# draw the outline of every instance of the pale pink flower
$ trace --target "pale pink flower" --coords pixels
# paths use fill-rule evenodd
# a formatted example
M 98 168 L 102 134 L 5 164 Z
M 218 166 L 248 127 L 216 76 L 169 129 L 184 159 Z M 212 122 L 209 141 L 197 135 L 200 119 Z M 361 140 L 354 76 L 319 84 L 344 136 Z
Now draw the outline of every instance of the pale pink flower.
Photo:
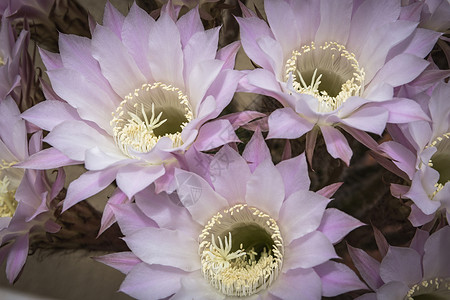
M 135 195 L 136 203 L 115 206 L 114 211 L 125 240 L 132 251 L 105 256 L 99 260 L 124 272 L 127 276 L 120 290 L 139 299 L 233 299 L 237 296 L 247 299 L 321 299 L 322 295 L 330 296 L 365 287 L 346 265 L 329 260 L 337 257 L 333 244 L 338 242 L 350 231 L 363 223 L 336 209 L 326 209 L 329 199 L 341 184 L 329 186 L 316 193 L 310 191 L 306 160 L 304 155 L 284 161 L 274 167 L 261 134 L 257 132 L 249 143 L 242 157 L 228 146 L 224 146 L 210 162 L 208 180 L 189 172 L 177 169 L 175 175 L 177 186 L 176 193 L 169 195 L 164 193 L 156 194 L 151 187 Z
M 268 24 L 244 7 L 244 18 L 238 18 L 243 48 L 252 61 L 261 67 L 250 72 L 241 83 L 241 90 L 268 95 L 278 100 L 284 107 L 273 112 L 269 117 L 269 138 L 284 138 L 295 139 L 307 133 L 308 148 L 313 148 L 319 127 L 329 152 L 334 158 L 339 158 L 349 165 L 352 151 L 345 137 L 336 127 L 342 128 L 367 145 L 372 146 L 373 142 L 365 132 L 381 135 L 387 123 L 406 123 L 414 120 L 427 119 L 417 103 L 409 99 L 394 97 L 394 88 L 414 80 L 427 66 L 428 62 L 423 59 L 430 51 L 441 34 L 433 31 L 417 31 L 418 22 L 399 20 L 401 9 L 400 1 L 355 1 L 351 0 L 333 1 L 280 0 L 276 1 L 266 0 L 264 4 Z
M 230 122 L 223 120 L 202 124 L 216 117 L 230 101 L 241 75 L 232 69 L 239 44 L 234 43 L 217 51 L 219 27 L 204 31 L 197 9 L 193 9 L 176 21 L 176 15 L 171 5 L 165 6 L 157 22 L 135 4 L 131 8 L 126 18 L 108 3 L 104 14 L 103 25 L 96 25 L 91 40 L 83 37 L 61 34 L 59 42 L 60 54 L 41 51 L 53 89 L 65 102 L 48 99 L 24 113 L 23 118 L 51 132 L 44 140 L 54 147 L 55 161 L 62 153 L 74 162 L 83 163 L 88 171 L 70 184 L 64 204 L 64 210 L 103 189 L 115 180 L 118 186 L 129 198 L 155 181 L 158 191 L 170 189 L 174 167 L 179 166 L 179 161 L 186 149 L 192 146 L 202 150 L 210 149 L 231 141 L 238 141 Z M 230 132 L 225 138 L 218 138 L 213 135 L 217 132 Z M 51 154 L 39 160 L 43 164 L 52 159 Z

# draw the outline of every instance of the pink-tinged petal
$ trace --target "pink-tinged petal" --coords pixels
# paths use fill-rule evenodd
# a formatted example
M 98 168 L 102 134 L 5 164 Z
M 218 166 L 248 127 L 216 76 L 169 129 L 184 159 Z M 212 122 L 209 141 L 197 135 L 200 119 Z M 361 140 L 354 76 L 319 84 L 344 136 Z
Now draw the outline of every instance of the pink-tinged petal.
M 29 234 L 27 233 L 16 238 L 9 252 L 6 265 L 6 274 L 8 281 L 12 284 L 15 280 L 24 266 L 26 259 L 28 255 L 29 241 Z
M 317 193 L 327 198 L 331 198 L 341 186 L 342 186 L 343 182 L 339 182 L 337 183 L 331 184 L 317 191 Z
M 124 22 L 125 17 L 109 2 L 107 2 L 105 8 L 103 18 L 103 26 L 104 26 L 116 34 L 116 35 L 119 39 L 121 36 L 122 27 Z
M 277 78 L 282 78 L 284 65 L 283 64 L 283 49 L 278 41 L 267 36 L 264 36 L 257 40 L 257 44 L 263 52 L 267 57 L 271 65 L 273 72 Z
M 184 74 L 185 78 L 189 78 L 189 74 L 193 71 L 196 65 L 205 61 L 211 61 L 215 59 L 218 46 L 218 42 L 219 34 L 220 27 L 216 27 L 205 31 L 203 30 L 196 33 L 190 38 L 188 42 L 184 47 L 183 51 L 184 55 Z M 190 82 L 190 86 L 194 83 Z M 216 76 L 210 75 L 214 78 Z
M 189 236 L 197 234 L 201 229 L 199 224 L 193 220 L 191 216 L 180 201 L 176 193 L 169 194 L 163 193 L 156 194 L 152 187 L 149 187 L 136 195 L 135 198 L 136 203 L 145 215 L 155 221 L 160 228 L 165 228 L 174 230 L 185 231 Z
M 317 230 L 322 232 L 333 244 L 335 244 L 342 240 L 348 233 L 357 228 L 365 224 L 356 219 L 349 215 L 341 211 L 333 208 L 326 209 L 319 227 L 318 226 Z
M 389 142 L 385 142 L 379 146 L 379 150 L 383 151 L 385 153 L 393 160 L 394 164 L 407 174 L 411 180 L 416 170 L 415 168 L 416 160 L 416 155 L 400 144 L 392 141 L 387 141 Z
M 437 32 L 433 30 L 429 30 L 424 28 L 417 28 L 413 34 L 412 39 L 408 41 L 407 45 L 402 45 L 403 43 L 399 45 L 398 50 L 394 48 L 390 54 L 396 55 L 400 52 L 407 53 L 421 57 L 426 57 L 430 53 L 434 46 L 437 42 L 439 38 L 442 34 L 441 32 Z
M 137 265 L 130 271 L 120 287 L 120 291 L 125 293 L 137 299 L 144 299 L 148 300 L 153 299 L 164 299 L 177 292 L 181 288 L 180 279 L 184 277 L 186 273 L 178 269 L 163 266 L 153 265 L 150 266 L 144 263 L 142 263 Z
M 124 21 L 121 34 L 123 43 L 126 48 L 136 62 L 137 65 L 148 81 L 151 82 L 153 77 L 148 62 L 152 59 L 149 53 L 148 48 L 150 33 L 150 29 L 155 23 L 154 19 L 148 15 L 145 11 L 138 7 L 136 3 L 133 3 L 127 16 Z
M 256 17 L 246 18 L 245 19 L 237 17 L 236 19 L 239 24 L 240 30 L 241 42 L 246 54 L 248 55 L 250 59 L 263 68 L 269 70 L 274 71 L 271 67 L 270 60 L 257 44 L 257 40 L 262 37 L 267 36 L 274 38 L 272 32 L 265 21 L 260 19 Z
M 306 162 L 305 155 L 303 152 L 302 154 L 290 159 L 282 161 L 276 165 L 277 170 L 279 171 L 283 179 L 285 189 L 286 197 L 287 198 L 293 193 L 298 190 L 309 190 L 310 184 L 310 179 L 308 175 L 308 166 Z
M 281 299 L 292 300 L 302 298 L 300 299 L 316 300 L 320 300 L 322 295 L 322 288 L 321 279 L 313 269 L 306 269 L 298 268 L 300 269 L 292 270 L 286 273 L 281 273 L 275 282 L 269 287 L 269 293 Z
M 50 131 L 56 126 L 63 122 L 70 120 L 81 120 L 76 110 L 71 106 L 67 103 L 55 100 L 46 100 L 30 108 L 20 115 L 26 120 L 32 123 L 45 130 Z
M 0 128 L 9 129 L 7 130 L 0 130 L 0 139 L 7 145 L 10 152 L 15 155 L 18 159 L 23 160 L 28 156 L 27 139 L 26 132 L 25 121 L 20 118 L 20 112 L 17 105 L 11 97 L 7 97 L 7 98 L 0 101 Z
M 350 22 L 352 13 L 353 1 L 351 0 L 338 1 L 328 0 L 322 0 L 320 3 L 320 24 L 316 34 L 315 41 L 319 44 L 330 41 L 330 37 L 337 42 L 345 45 L 347 41 L 350 30 Z
M 325 141 L 327 150 L 330 155 L 335 158 L 339 158 L 343 160 L 348 166 L 350 163 L 350 159 L 353 153 L 344 135 L 338 130 L 330 126 L 321 126 L 320 128 Z
M 242 155 L 249 165 L 251 172 L 253 172 L 260 163 L 269 158 L 271 158 L 270 150 L 266 144 L 263 136 L 258 128 L 255 132 L 250 140 L 247 144 Z
M 413 249 L 422 257 L 423 257 L 424 251 L 424 247 L 426 242 L 429 237 L 429 232 L 417 228 L 414 236 L 409 246 L 409 247 Z
M 423 213 L 427 215 L 435 213 L 440 206 L 440 202 L 431 200 L 427 191 L 427 187 L 434 188 L 434 184 L 438 181 L 439 176 L 438 172 L 432 169 L 428 168 L 432 170 L 426 173 L 421 171 L 416 172 L 413 177 L 410 190 L 403 196 L 410 199 L 411 199 Z
M 429 108 L 432 119 L 433 125 L 433 129 L 434 133 L 440 133 L 447 132 L 447 127 L 449 123 L 448 121 L 450 110 L 450 101 L 448 101 L 448 95 L 450 92 L 450 84 L 444 84 L 442 81 L 433 91 L 432 97 L 429 103 Z
M 384 0 L 379 1 L 364 1 L 357 9 L 353 15 L 351 21 L 350 34 L 346 47 L 356 54 L 360 54 L 360 49 L 365 45 L 366 37 L 370 35 L 373 30 L 379 26 L 396 20 L 400 13 L 400 3 L 396 1 Z
M 389 117 L 387 122 L 396 124 L 403 123 L 407 123 L 424 120 L 429 122 L 429 117 L 423 111 L 418 103 L 409 99 L 397 98 L 391 101 L 387 101 L 377 104 L 377 106 L 385 108 L 389 111 Z
M 224 197 L 231 206 L 237 203 L 245 203 L 246 188 L 246 184 L 251 174 L 249 167 L 243 157 L 230 147 L 225 145 L 213 158 L 209 166 L 211 182 L 214 186 L 215 191 Z
M 367 289 L 367 287 L 358 277 L 351 269 L 344 264 L 332 261 L 328 261 L 318 266 L 314 267 L 314 269 L 321 279 L 322 285 L 323 296 L 327 297 L 331 297 L 339 295 L 350 291 L 363 289 Z
M 429 64 L 429 62 L 421 58 L 414 55 L 410 54 L 403 53 L 394 57 L 385 64 L 372 80 L 371 84 L 377 84 L 382 82 L 390 85 L 396 87 L 406 83 L 410 82 L 414 79 L 421 73 L 422 73 Z
M 57 176 L 51 188 L 50 197 L 50 199 L 54 199 L 61 191 L 64 187 L 66 176 L 64 169 L 61 167 L 59 167 L 57 171 Z
M 202 151 L 210 150 L 231 142 L 240 142 L 239 138 L 237 137 L 233 128 L 228 120 L 220 119 L 205 124 L 201 127 L 197 138 L 194 144 L 194 146 L 197 150 Z
M 389 282 L 386 284 L 380 287 L 377 291 L 377 300 L 392 300 L 403 299 L 410 289 L 409 286 L 402 282 L 396 281 L 392 281 L 394 282 Z
M 43 49 L 39 48 L 38 48 L 40 56 L 47 70 L 51 70 L 58 69 L 63 67 L 63 65 L 60 54 L 58 53 L 53 53 Z
M 184 156 L 186 160 L 188 167 L 185 169 L 187 170 L 196 174 L 197 174 L 206 180 L 212 185 L 209 178 L 210 177 L 209 172 L 209 167 L 213 156 L 199 151 L 195 147 L 191 147 L 185 152 Z
M 180 33 L 180 37 L 183 47 L 185 47 L 187 43 L 193 35 L 199 32 L 204 30 L 203 24 L 202 24 L 198 8 L 194 8 L 184 15 L 180 17 L 176 24 Z
M 120 40 L 111 30 L 103 26 L 97 25 L 92 36 L 92 55 L 99 63 L 104 76 L 109 82 L 116 93 L 122 98 L 141 86 L 141 85 L 147 81 L 140 71 L 134 60 Z
M 354 137 L 354 138 L 367 147 L 372 150 L 374 150 L 378 147 L 378 143 L 368 134 L 365 132 L 342 124 L 337 125 L 347 132 Z
M 177 192 L 181 202 L 189 212 L 194 220 L 198 222 L 200 225 L 204 225 L 210 218 L 218 212 L 228 207 L 228 202 L 213 190 L 209 184 L 202 178 L 196 174 L 177 169 L 175 171 L 175 177 L 177 188 Z
M 389 245 L 386 239 L 380 230 L 379 230 L 374 226 L 372 224 L 373 232 L 374 230 L 374 235 L 377 246 L 377 247 L 383 259 L 386 255 L 389 249 Z
M 139 209 L 135 203 L 129 203 L 125 204 L 119 205 L 110 204 L 116 219 L 119 225 L 121 232 L 126 236 L 130 235 L 139 230 L 143 228 L 152 227 L 157 228 L 157 223 L 150 219 Z
M 88 82 L 92 82 L 95 87 L 101 90 L 109 97 L 101 100 L 115 108 L 116 105 L 114 100 L 117 96 L 112 89 L 109 83 L 103 75 L 99 64 L 92 55 L 91 39 L 84 37 L 74 35 L 60 34 L 59 37 L 59 47 L 64 68 L 76 71 L 84 76 Z
M 367 253 L 360 249 L 351 247 L 350 245 L 347 245 L 350 257 L 358 270 L 361 276 L 367 284 L 372 290 L 376 290 L 384 284 L 379 274 L 380 270 L 380 262 L 379 262 L 367 254 Z
M 277 219 L 285 198 L 284 185 L 282 178 L 280 174 L 273 164 L 270 158 L 261 163 L 260 163 L 247 182 L 246 204 L 253 206 L 266 213 L 276 220 Z
M 222 48 L 217 51 L 216 58 L 217 59 L 224 61 L 223 69 L 233 69 L 235 64 L 235 60 L 237 53 L 241 46 L 241 42 L 239 41 L 235 41 Z
M 80 164 L 83 162 L 81 161 L 73 160 L 69 158 L 60 151 L 55 148 L 48 148 L 34 154 L 21 163 L 14 166 L 27 169 L 41 169 L 39 170 L 57 168 L 65 166 Z
M 243 17 L 246 18 L 257 17 L 257 15 L 254 11 L 250 9 L 244 4 L 240 1 L 238 3 L 240 8 L 242 12 Z
M 76 108 L 80 117 L 86 120 L 92 121 L 108 132 L 112 132 L 110 121 L 110 113 L 105 115 L 105 111 L 113 111 L 117 108 L 111 105 L 111 101 L 107 100 L 110 98 L 106 92 L 86 79 L 81 73 L 68 69 L 57 69 L 59 70 L 48 71 L 47 73 L 52 84 L 52 87 L 57 94 L 59 96 L 69 103 L 72 107 Z
M 309 268 L 317 266 L 331 259 L 338 257 L 333 246 L 328 238 L 322 233 L 318 231 L 314 231 L 300 238 L 295 240 L 286 247 L 284 256 L 283 267 L 285 271 L 298 268 Z
M 360 64 L 364 66 L 366 74 L 365 80 L 369 82 L 385 63 L 387 55 L 390 49 L 410 35 L 417 27 L 417 23 L 405 21 L 396 21 L 381 26 L 375 29 L 372 34 L 370 40 L 369 38 L 361 50 L 359 59 L 358 60 Z
M 342 119 L 341 122 L 346 125 L 357 129 L 381 135 L 385 128 L 390 116 L 389 112 L 386 108 L 382 107 L 376 107 L 366 106 L 354 112 L 347 117 Z
M 119 188 L 131 199 L 135 194 L 143 189 L 148 186 L 165 173 L 165 169 L 163 165 L 130 164 L 120 168 L 116 176 L 116 181 Z
M 223 294 L 221 293 L 209 283 L 203 276 L 200 271 L 192 272 L 181 278 L 181 287 L 174 296 L 169 299 L 174 300 L 195 299 L 204 300 L 222 300 L 228 298 Z
M 273 73 L 272 73 L 266 69 L 262 69 L 258 68 L 249 72 L 239 83 L 241 88 L 239 91 L 254 93 L 258 93 L 272 97 L 284 104 L 288 103 L 286 99 L 290 97 L 290 96 L 282 91 L 280 84 Z
M 446 278 L 450 277 L 450 257 L 447 251 L 450 246 L 450 226 L 446 226 L 439 230 L 430 236 L 426 242 L 424 247 L 423 266 L 424 274 L 424 278 L 432 278 L 437 277 L 442 278 Z
M 197 252 L 198 246 L 197 237 L 191 237 L 180 231 L 169 230 L 164 228 L 158 228 L 146 227 L 135 232 L 123 238 L 134 254 L 143 261 L 149 264 L 154 264 L 178 268 L 189 272 L 197 270 L 201 267 L 200 260 Z
M 278 109 L 271 113 L 268 120 L 269 126 L 269 133 L 267 137 L 268 139 L 273 138 L 280 138 L 295 139 L 300 137 L 312 129 L 314 125 L 310 122 L 302 118 L 294 111 L 290 108 L 281 108 L 283 109 Z
M 199 109 L 201 102 L 204 98 L 207 91 L 220 72 L 224 63 L 225 62 L 218 60 L 214 59 L 212 60 L 208 60 L 202 61 L 195 65 L 187 76 L 188 80 L 189 97 L 190 96 L 189 100 L 193 108 L 195 114 L 199 114 Z
M 96 146 L 85 151 L 85 165 L 86 169 L 93 171 L 102 170 L 109 167 L 122 162 L 124 165 L 128 159 L 128 161 L 132 160 L 122 154 L 124 153 L 118 151 L 118 149 L 111 149 L 112 151 L 106 152 Z
M 116 269 L 125 274 L 128 274 L 133 268 L 135 266 L 142 262 L 139 258 L 138 258 L 131 252 L 120 252 L 118 253 L 113 253 L 101 256 L 94 257 L 93 259 L 104 264 Z
M 85 159 L 85 151 L 92 148 L 96 147 L 96 146 L 103 150 L 107 153 L 111 151 L 111 149 L 118 149 L 113 139 L 104 135 L 103 135 L 96 130 L 85 123 L 80 121 L 69 121 L 62 123 L 56 127 L 45 137 L 44 141 L 56 148 L 73 160 L 84 161 Z
M 101 221 L 101 225 L 98 233 L 97 238 L 113 224 L 116 222 L 116 217 L 115 219 L 114 213 L 112 209 L 112 206 L 116 205 L 115 206 L 123 204 L 130 202 L 130 200 L 126 196 L 120 189 L 116 188 L 114 192 L 110 198 L 108 200 L 103 211 Z
M 284 202 L 280 211 L 280 215 L 278 220 L 283 232 L 283 239 L 288 246 L 292 241 L 301 237 L 318 229 L 323 217 L 325 209 L 330 200 L 313 192 L 306 190 L 299 190 L 290 195 Z
M 79 178 L 71 182 L 67 190 L 67 194 L 63 204 L 63 211 L 65 211 L 77 203 L 87 198 L 96 194 L 107 187 L 107 186 L 113 182 L 117 173 L 117 168 L 111 168 L 106 170 L 98 171 L 88 171 L 80 176 Z
M 243 126 L 256 119 L 266 117 L 266 114 L 261 113 L 256 111 L 243 111 L 241 112 L 237 112 L 225 115 L 226 116 L 220 117 L 227 120 L 231 122 L 231 124 L 235 130 Z
M 291 8 L 287 2 L 283 1 L 265 1 L 265 6 L 264 6 L 267 16 L 268 22 L 276 40 L 278 41 L 282 48 L 282 53 L 281 62 L 283 61 L 283 57 L 288 57 L 292 54 L 292 50 L 302 44 L 301 41 L 300 32 L 296 30 L 289 30 L 286 24 L 295 24 L 297 16 L 295 15 L 295 11 Z
M 154 78 L 155 80 L 171 84 L 181 89 L 185 89 L 182 72 L 183 68 L 183 54 L 180 39 L 180 34 L 173 20 L 167 14 L 163 14 L 150 30 L 149 49 L 149 53 L 150 57 L 158 57 L 158 59 L 153 59 L 148 62 Z
M 383 259 L 380 265 L 380 276 L 384 282 L 396 281 L 400 281 L 408 285 L 412 285 L 418 282 L 422 279 L 422 273 L 421 258 L 419 254 L 414 250 L 409 248 L 395 247 L 391 246 L 388 251 L 386 255 Z

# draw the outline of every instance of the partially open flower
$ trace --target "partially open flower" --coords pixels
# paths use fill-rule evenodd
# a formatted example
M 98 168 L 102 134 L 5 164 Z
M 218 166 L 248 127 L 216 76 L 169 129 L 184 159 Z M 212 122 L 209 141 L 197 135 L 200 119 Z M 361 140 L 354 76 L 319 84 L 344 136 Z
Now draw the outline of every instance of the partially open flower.
M 195 142 L 202 142 L 201 150 L 216 147 L 228 142 L 238 140 L 229 122 L 224 120 L 209 123 L 201 129 L 204 123 L 216 117 L 231 100 L 241 74 L 232 70 L 239 43 L 234 43 L 217 52 L 219 27 L 204 31 L 197 9 L 193 9 L 176 21 L 171 18 L 176 15 L 170 4 L 163 9 L 157 22 L 135 4 L 131 8 L 126 18 L 108 3 L 105 10 L 103 25 L 97 25 L 92 34 L 92 40 L 72 35 L 60 35 L 60 55 L 41 51 L 53 89 L 67 103 L 49 99 L 24 113 L 23 118 L 51 132 L 44 140 L 72 160 L 84 164 L 89 171 L 70 184 L 64 206 L 64 210 L 103 189 L 115 180 L 122 191 L 130 198 L 136 193 L 156 181 L 158 191 L 169 189 L 174 167 L 179 166 L 178 159 Z M 225 138 L 219 137 L 214 133 L 228 130 L 232 133 Z
M 391 300 L 403 299 L 407 300 L 420 299 L 448 299 L 450 296 L 450 260 L 448 254 L 448 247 L 450 247 L 450 226 L 445 226 L 430 236 L 428 232 L 418 229 L 409 247 L 400 247 L 388 246 L 387 251 L 380 263 L 361 250 L 349 247 L 350 253 L 356 266 L 370 288 L 374 293 L 369 293 L 357 298 L 361 300 L 374 300 L 378 299 Z
M 261 67 L 249 72 L 241 82 L 241 91 L 260 93 L 276 98 L 284 107 L 273 112 L 269 117 L 269 138 L 297 138 L 320 126 L 329 154 L 349 164 L 352 152 L 344 136 L 336 127 L 340 127 L 359 138 L 361 131 L 381 134 L 387 123 L 403 123 L 427 118 L 418 104 L 411 100 L 394 97 L 394 88 L 409 82 L 418 76 L 429 63 L 422 58 L 428 54 L 441 34 L 431 31 L 416 33 L 417 22 L 399 20 L 401 8 L 400 1 L 288 1 L 268 1 L 264 2 L 268 23 L 260 19 L 247 9 L 243 8 L 245 18 L 238 18 L 243 48 L 252 61 Z M 404 106 L 410 107 L 406 113 L 402 112 Z
M 306 299 L 321 299 L 321 295 L 332 296 L 351 290 L 365 288 L 348 267 L 329 259 L 338 258 L 332 245 L 341 239 L 350 231 L 363 224 L 355 219 L 335 209 L 325 209 L 330 200 L 319 193 L 308 191 L 309 185 L 305 156 L 301 155 L 273 166 L 267 147 L 253 154 L 246 153 L 247 158 L 264 156 L 264 159 L 253 159 L 254 164 L 249 166 L 246 160 L 228 146 L 224 146 L 211 161 L 208 181 L 212 182 L 212 186 L 203 178 L 195 174 L 177 169 L 175 173 L 177 184 L 177 193 L 169 195 L 162 193 L 157 195 L 149 188 L 137 194 L 135 203 L 115 207 L 114 211 L 120 227 L 125 235 L 124 239 L 137 259 L 129 261 L 130 267 L 124 268 L 128 274 L 120 290 L 140 299 L 158 299 L 172 296 L 171 299 L 201 298 L 214 299 L 226 299 L 264 297 L 271 299 L 294 299 L 300 297 Z M 324 189 L 321 193 L 328 196 L 333 194 L 339 185 Z M 258 144 L 265 145 L 262 136 L 258 136 Z M 102 260 L 113 266 L 112 260 L 107 257 Z
M 430 116 L 431 122 L 421 121 L 411 123 L 391 130 L 394 141 L 383 143 L 379 148 L 390 157 L 397 166 L 406 173 L 411 181 L 410 187 L 405 187 L 394 185 L 395 196 L 412 199 L 413 203 L 410 220 L 414 226 L 420 226 L 434 219 L 437 212 L 443 211 L 450 221 L 450 175 L 449 171 L 450 159 L 450 104 L 449 99 L 450 87 L 448 83 L 441 82 L 434 90 L 427 106 Z
M 6 259 L 6 272 L 8 280 L 12 283 L 16 278 L 24 265 L 28 252 L 29 241 L 33 236 L 47 232 L 55 232 L 59 230 L 59 226 L 54 221 L 53 211 L 56 205 L 52 201 L 63 187 L 64 181 L 64 172 L 60 169 L 58 178 L 53 185 L 46 179 L 44 171 L 24 170 L 15 166 L 25 160 L 29 154 L 33 154 L 41 149 L 42 132 L 38 132 L 33 135 L 28 144 L 25 121 L 20 118 L 20 112 L 13 98 L 9 97 L 0 102 L 0 247 L 0 262 Z

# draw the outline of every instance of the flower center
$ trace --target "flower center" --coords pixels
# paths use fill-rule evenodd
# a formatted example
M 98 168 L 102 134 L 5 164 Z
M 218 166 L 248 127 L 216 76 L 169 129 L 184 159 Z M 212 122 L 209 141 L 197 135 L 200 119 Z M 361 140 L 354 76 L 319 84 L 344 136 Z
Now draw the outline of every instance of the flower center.
M 444 186 L 450 179 L 450 168 L 448 167 L 450 164 L 450 132 L 448 132 L 439 137 L 428 146 L 436 147 L 437 151 L 433 155 L 427 164 L 439 172 L 440 176 L 438 183 Z
M 6 65 L 5 64 L 5 62 L 2 56 L 0 54 L 0 66 Z
M 438 278 L 429 280 L 425 280 L 413 286 L 408 292 L 404 299 L 407 300 L 441 300 L 450 299 L 450 278 L 444 279 Z
M 181 130 L 192 120 L 193 116 L 191 107 L 187 97 L 178 88 L 158 82 L 151 84 L 144 84 L 139 88 L 127 95 L 113 114 L 113 118 L 110 123 L 113 127 L 113 131 L 116 143 L 125 155 L 134 158 L 133 152 L 145 153 L 150 151 L 162 137 L 167 137 L 171 139 L 174 147 L 178 147 L 182 145 Z
M 277 278 L 282 266 L 284 251 L 283 240 L 277 223 L 268 215 L 254 207 L 250 207 L 245 204 L 238 204 L 218 213 L 209 220 L 199 237 L 199 255 L 201 256 L 202 272 L 211 285 L 227 296 L 249 296 L 267 288 Z
M 298 50 L 294 50 L 290 59 L 287 60 L 285 68 L 286 69 L 285 78 L 287 82 L 292 82 L 292 88 L 296 93 L 311 95 L 317 98 L 319 102 L 319 107 L 318 112 L 330 112 L 340 107 L 349 97 L 361 95 L 363 91 L 365 74 L 363 68 L 361 68 L 353 53 L 346 50 L 344 46 L 334 42 L 326 42 L 317 48 L 313 41 L 310 45 L 304 45 Z
M 3 177 L 0 181 L 0 217 L 12 217 L 14 214 L 18 204 L 14 197 L 15 195 L 16 189 L 11 187 L 11 181 L 8 176 L 3 174 L 4 173 L 13 166 L 16 162 L 9 163 L 2 159 L 0 166 L 0 178 Z M 23 175 L 23 171 L 19 169 L 15 169 L 15 173 L 19 173 L 20 179 Z

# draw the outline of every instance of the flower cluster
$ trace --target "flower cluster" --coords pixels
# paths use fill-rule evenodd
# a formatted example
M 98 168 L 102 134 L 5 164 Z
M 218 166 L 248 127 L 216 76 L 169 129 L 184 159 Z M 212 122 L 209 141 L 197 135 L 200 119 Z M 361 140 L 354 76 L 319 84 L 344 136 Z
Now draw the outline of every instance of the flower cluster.
M 450 9 L 449 1 L 351 0 L 264 0 L 264 11 L 236 2 L 234 6 L 217 1 L 150 1 L 157 9 L 150 12 L 133 3 L 125 16 L 108 2 L 100 25 L 86 14 L 85 22 L 76 28 L 89 28 L 89 32 L 62 31 L 53 45 L 36 31 L 31 37 L 36 43 L 48 77 L 40 77 L 28 53 L 28 22 L 65 29 L 49 20 L 56 10 L 67 6 L 65 17 L 70 18 L 70 10 L 79 4 L 51 1 L 20 1 L 1 4 L 0 87 L 0 260 L 6 259 L 7 278 L 13 283 L 24 265 L 30 244 L 39 249 L 42 234 L 59 238 L 45 242 L 56 249 L 65 239 L 64 217 L 87 203 L 83 201 L 111 186 L 116 188 L 106 204 L 95 233 L 98 239 L 124 240 L 112 253 L 94 259 L 127 274 L 119 290 L 138 299 L 318 299 L 346 294 L 363 299 L 412 299 L 426 295 L 448 297 L 450 288 L 450 266 L 445 254 L 450 242 L 450 95 L 448 63 L 448 36 Z M 381 232 L 374 228 L 381 263 L 359 248 L 343 247 L 342 241 L 367 249 L 367 222 L 377 223 L 394 205 L 394 210 L 407 210 L 409 218 L 400 215 L 402 230 L 417 227 L 415 237 L 407 236 L 388 244 Z M 375 177 L 379 182 L 369 190 L 371 204 L 381 209 L 367 206 L 354 177 L 345 175 L 364 170 L 362 178 Z M 86 168 L 79 178 L 66 183 L 64 170 L 74 165 Z M 74 229 L 84 233 L 91 230 L 80 221 Z M 229 41 L 237 29 L 241 37 Z M 244 68 L 246 60 L 254 68 Z M 249 106 L 245 98 L 255 100 Z M 56 170 L 57 177 L 47 171 Z M 234 17 L 226 16 L 233 9 Z

